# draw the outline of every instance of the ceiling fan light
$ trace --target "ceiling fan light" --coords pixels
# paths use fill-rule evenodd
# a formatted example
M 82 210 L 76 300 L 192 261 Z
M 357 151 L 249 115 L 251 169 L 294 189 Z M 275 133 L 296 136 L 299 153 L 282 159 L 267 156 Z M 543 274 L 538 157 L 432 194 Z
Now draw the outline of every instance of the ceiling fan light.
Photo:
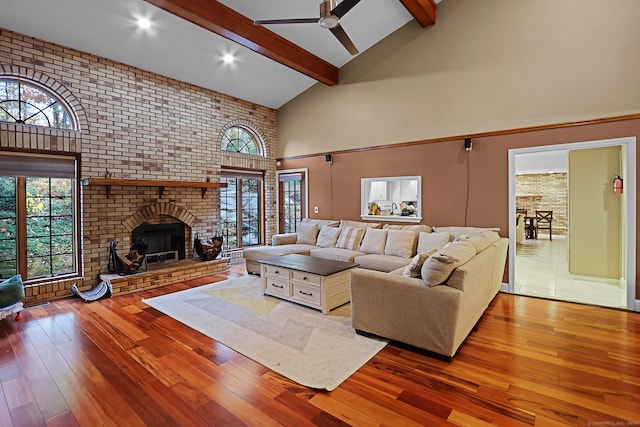
M 339 24 L 339 18 L 333 15 L 327 15 L 329 16 L 324 16 L 320 18 L 318 22 L 323 28 L 327 28 L 329 29 L 337 27 Z

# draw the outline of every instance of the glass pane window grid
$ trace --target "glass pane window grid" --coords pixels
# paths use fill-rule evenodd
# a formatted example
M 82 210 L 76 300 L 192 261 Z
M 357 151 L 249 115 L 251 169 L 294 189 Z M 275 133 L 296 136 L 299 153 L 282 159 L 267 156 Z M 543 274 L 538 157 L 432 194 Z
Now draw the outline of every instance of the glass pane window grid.
M 226 182 L 228 186 L 220 190 L 221 210 L 221 221 L 222 231 L 225 236 L 227 247 L 231 249 L 260 244 L 261 226 L 261 179 L 252 177 L 241 178 L 236 176 L 222 176 L 222 182 Z
M 74 272 L 74 234 L 73 211 L 73 183 L 72 179 L 54 178 L 32 178 L 26 178 L 26 218 L 27 264 L 27 278 L 34 278 L 53 275 L 66 274 Z
M 17 251 L 16 228 L 16 178 L 12 177 L 0 177 L 0 278 L 8 277 L 17 274 Z
M 261 155 L 258 144 L 256 141 L 256 137 L 246 128 L 239 126 L 233 126 L 225 131 L 222 140 L 222 150 L 247 154 L 257 155 Z
M 63 103 L 48 92 L 39 87 L 20 80 L 6 79 L 0 79 L 0 121 L 5 121 L 47 127 L 63 129 L 74 129 L 75 127 L 70 113 Z
M 282 181 L 284 221 L 284 233 L 293 233 L 298 231 L 298 227 L 302 219 L 301 204 L 302 200 L 301 189 L 301 180 L 287 180 Z
M 221 188 L 220 194 L 221 214 L 221 224 L 223 235 L 225 238 L 225 243 L 228 248 L 238 248 L 237 223 L 237 181 L 235 178 L 227 177 L 222 177 L 220 182 L 227 183 L 227 188 Z
M 260 220 L 260 180 L 253 178 L 243 178 L 242 182 L 242 247 L 259 244 Z

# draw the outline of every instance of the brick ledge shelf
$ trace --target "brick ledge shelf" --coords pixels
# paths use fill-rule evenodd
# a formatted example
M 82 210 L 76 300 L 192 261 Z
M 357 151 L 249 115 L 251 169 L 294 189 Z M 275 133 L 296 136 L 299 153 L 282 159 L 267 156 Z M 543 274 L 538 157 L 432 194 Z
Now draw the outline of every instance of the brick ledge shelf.
M 228 259 L 224 258 L 216 260 L 208 261 L 186 260 L 178 261 L 164 268 L 122 276 L 115 274 L 101 274 L 100 279 L 111 284 L 113 295 L 117 295 L 130 293 L 142 290 L 150 289 L 173 283 L 192 279 L 225 271 L 228 269 Z

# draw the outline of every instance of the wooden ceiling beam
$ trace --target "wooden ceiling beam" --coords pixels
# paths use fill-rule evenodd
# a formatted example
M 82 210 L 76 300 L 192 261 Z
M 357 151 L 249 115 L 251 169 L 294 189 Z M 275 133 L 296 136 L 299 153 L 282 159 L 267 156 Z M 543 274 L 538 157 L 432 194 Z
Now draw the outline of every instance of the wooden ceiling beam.
M 399 0 L 419 24 L 423 27 L 434 25 L 436 21 L 436 3 L 432 0 Z
M 338 81 L 338 68 L 276 34 L 261 26 L 254 26 L 253 21 L 230 8 L 216 1 L 210 0 L 144 0 L 149 3 L 212 32 L 235 42 L 312 78 L 328 85 L 336 85 Z M 419 0 L 410 0 L 414 2 Z

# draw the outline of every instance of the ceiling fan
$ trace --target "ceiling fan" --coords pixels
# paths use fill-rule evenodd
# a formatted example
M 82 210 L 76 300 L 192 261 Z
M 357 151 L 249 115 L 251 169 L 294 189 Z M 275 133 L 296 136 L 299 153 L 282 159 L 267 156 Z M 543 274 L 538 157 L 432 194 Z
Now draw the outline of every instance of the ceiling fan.
M 265 20 L 258 20 L 254 21 L 254 25 L 278 24 L 305 23 L 317 23 L 321 26 L 330 30 L 333 34 L 353 56 L 359 53 L 357 49 L 344 30 L 340 25 L 340 19 L 355 6 L 359 3 L 360 0 L 324 0 L 320 5 L 320 18 L 301 18 L 287 19 Z

